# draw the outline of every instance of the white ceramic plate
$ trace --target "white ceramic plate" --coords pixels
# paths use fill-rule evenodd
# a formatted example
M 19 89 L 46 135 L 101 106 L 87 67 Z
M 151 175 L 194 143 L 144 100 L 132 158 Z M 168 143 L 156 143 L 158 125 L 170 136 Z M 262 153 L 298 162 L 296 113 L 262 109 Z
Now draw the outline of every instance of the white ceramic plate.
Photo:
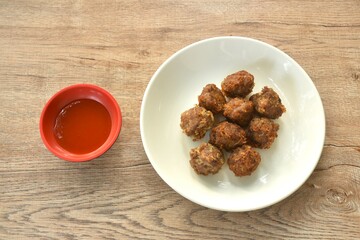
M 141 136 L 146 153 L 155 170 L 166 183 L 184 197 L 196 203 L 209 208 L 226 211 L 247 211 L 263 208 L 276 203 L 287 197 L 295 191 L 303 184 L 313 171 L 321 155 L 325 136 L 325 118 L 321 99 L 311 79 L 301 67 L 290 57 L 275 47 L 254 39 L 239 37 L 218 37 L 197 42 L 186 47 L 177 52 L 162 64 L 152 77 L 145 92 L 141 108 L 140 119 Z M 280 126 L 277 139 L 269 150 L 259 150 L 262 157 L 262 161 L 256 171 L 250 177 L 235 177 L 226 163 L 217 175 L 201 176 L 194 172 L 189 163 L 189 150 L 199 145 L 201 141 L 194 142 L 182 132 L 179 125 L 181 113 L 197 104 L 197 97 L 207 83 L 215 83 L 219 88 L 222 81 L 227 75 L 243 69 L 253 74 L 255 78 L 255 85 L 253 93 L 261 91 L 262 87 L 268 86 L 274 89 L 279 95 L 287 109 L 286 113 L 277 121 Z M 209 140 L 207 135 L 202 141 Z

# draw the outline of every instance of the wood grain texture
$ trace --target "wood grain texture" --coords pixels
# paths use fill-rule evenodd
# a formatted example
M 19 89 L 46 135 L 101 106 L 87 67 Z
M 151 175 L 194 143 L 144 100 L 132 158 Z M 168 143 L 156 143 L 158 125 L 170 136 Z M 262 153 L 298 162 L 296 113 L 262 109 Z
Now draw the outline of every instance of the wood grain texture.
M 265 239 L 360 239 L 360 0 L 334 1 L 244 1 L 220 0 L 200 1 L 138 1 L 106 0 L 82 1 L 0 0 L 0 235 L 0 239 Z M 189 44 L 205 38 L 224 35 L 247 36 L 261 40 L 280 48 L 296 60 L 310 75 L 322 98 L 327 121 L 325 147 L 316 169 L 303 186 L 288 198 L 270 207 L 256 211 L 241 213 L 220 212 L 202 207 L 183 198 L 164 183 L 151 166 L 142 147 L 139 129 L 139 115 L 142 97 L 149 80 L 160 64 L 176 51 Z M 120 104 L 123 114 L 123 127 L 119 139 L 109 151 L 94 161 L 79 164 L 61 161 L 48 152 L 42 144 L 38 129 L 39 116 L 46 101 L 62 87 L 81 82 L 94 83 L 110 91 Z

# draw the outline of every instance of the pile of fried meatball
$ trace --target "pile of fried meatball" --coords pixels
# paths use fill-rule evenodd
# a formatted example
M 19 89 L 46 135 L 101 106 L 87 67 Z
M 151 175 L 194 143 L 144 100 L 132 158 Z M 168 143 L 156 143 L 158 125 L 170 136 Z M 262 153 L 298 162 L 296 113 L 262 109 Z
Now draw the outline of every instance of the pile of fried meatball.
M 224 151 L 229 152 L 227 163 L 231 171 L 237 176 L 247 176 L 252 174 L 257 168 L 261 160 L 261 155 L 253 148 L 269 149 L 277 137 L 277 132 L 280 126 L 273 120 L 279 118 L 286 110 L 278 95 L 272 88 L 265 86 L 261 92 L 248 96 L 252 91 L 254 87 L 254 76 L 245 70 L 242 70 L 227 76 L 221 83 L 221 90 L 214 84 L 208 84 L 203 88 L 202 92 L 198 97 L 198 105 L 182 113 L 180 126 L 185 134 L 190 137 L 195 141 L 202 139 L 205 135 L 207 131 L 210 131 L 210 137 L 209 142 L 203 142 L 197 147 L 190 150 L 190 164 L 197 174 L 205 175 L 217 173 L 225 163 Z M 217 123 L 214 116 L 222 116 L 226 119 Z

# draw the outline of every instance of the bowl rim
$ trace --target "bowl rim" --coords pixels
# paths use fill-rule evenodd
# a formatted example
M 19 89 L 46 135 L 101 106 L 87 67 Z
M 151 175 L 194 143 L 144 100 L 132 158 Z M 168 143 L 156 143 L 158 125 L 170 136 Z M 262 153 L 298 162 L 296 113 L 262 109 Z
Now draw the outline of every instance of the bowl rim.
M 58 158 L 71 162 L 83 162 L 92 160 L 100 156 L 110 149 L 117 139 L 120 133 L 122 125 L 122 113 L 119 105 L 115 98 L 105 89 L 93 84 L 83 83 L 78 83 L 63 88 L 58 91 L 53 95 L 50 98 L 46 103 L 43 108 L 40 117 L 39 126 L 40 134 L 42 141 L 47 149 Z M 69 152 L 62 148 L 68 154 L 65 154 L 52 146 L 47 139 L 43 128 L 44 124 L 44 117 L 49 107 L 52 102 L 60 97 L 66 92 L 75 89 L 83 89 L 87 88 L 103 94 L 106 98 L 110 100 L 112 107 L 118 119 L 119 124 L 112 124 L 111 130 L 107 139 L 100 147 L 91 152 L 83 154 L 76 154 Z
M 286 53 L 274 46 L 262 41 L 253 38 L 240 36 L 218 36 L 200 40 L 192 43 L 178 50 L 165 60 L 157 69 L 150 79 L 144 93 L 141 106 L 140 115 L 140 132 L 143 145 L 146 154 L 150 162 L 157 173 L 165 183 L 182 196 L 187 199 L 202 206 L 212 209 L 230 212 L 239 212 L 252 211 L 265 208 L 275 204 L 285 199 L 298 190 L 308 179 L 316 167 L 320 159 L 325 141 L 326 133 L 326 121 L 324 107 L 319 93 L 313 81 L 303 68 L 291 57 Z M 189 195 L 184 190 L 175 188 L 169 179 L 164 178 L 160 168 L 155 162 L 145 136 L 144 121 L 145 121 L 144 116 L 146 102 L 153 84 L 158 76 L 168 64 L 181 54 L 191 48 L 204 43 L 214 41 L 225 40 L 229 40 L 233 39 L 249 41 L 264 45 L 280 54 L 293 63 L 303 74 L 307 76 L 312 87 L 316 90 L 316 94 L 319 100 L 322 111 L 319 113 L 323 122 L 318 128 L 321 133 L 319 137 L 319 143 L 322 147 L 318 149 L 314 156 L 317 160 L 313 162 L 313 166 L 311 166 L 311 170 L 307 173 L 305 178 L 293 189 L 279 198 L 277 198 L 273 201 L 253 207 L 233 209 L 226 206 L 215 206 L 201 202 Z

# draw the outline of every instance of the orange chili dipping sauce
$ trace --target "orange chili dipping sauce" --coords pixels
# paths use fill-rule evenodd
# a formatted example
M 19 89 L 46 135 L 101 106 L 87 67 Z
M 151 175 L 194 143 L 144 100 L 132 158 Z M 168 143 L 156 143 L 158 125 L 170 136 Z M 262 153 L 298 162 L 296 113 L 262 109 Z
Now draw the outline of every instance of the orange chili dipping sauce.
M 80 154 L 90 153 L 100 147 L 107 139 L 110 133 L 111 127 L 111 118 L 109 113 L 105 107 L 100 103 L 94 100 L 88 99 L 81 99 L 72 102 L 63 108 L 57 116 L 54 128 L 55 137 L 60 146 L 71 153 Z

